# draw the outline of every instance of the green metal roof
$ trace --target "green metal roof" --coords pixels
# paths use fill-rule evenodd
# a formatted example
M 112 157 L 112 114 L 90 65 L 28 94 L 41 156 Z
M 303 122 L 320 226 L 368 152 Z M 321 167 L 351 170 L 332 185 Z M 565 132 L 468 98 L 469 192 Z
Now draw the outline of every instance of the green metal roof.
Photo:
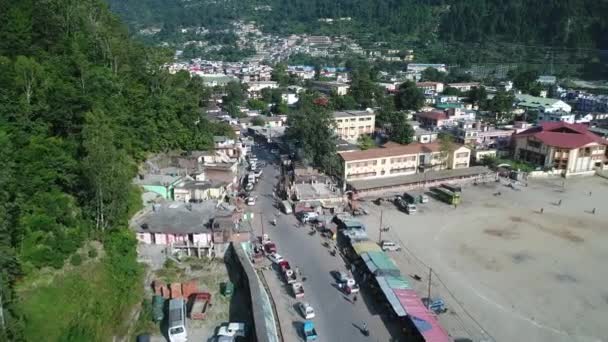
M 362 258 L 365 262 L 369 270 L 373 273 L 377 275 L 388 275 L 399 276 L 400 272 L 393 260 L 388 257 L 384 252 L 380 251 L 375 252 L 373 251 L 362 254 Z
M 436 104 L 435 107 L 439 109 L 443 109 L 458 108 L 463 108 L 463 105 L 460 103 L 439 103 L 441 104 Z
M 408 280 L 401 276 L 387 276 L 385 278 L 388 284 L 391 289 L 411 289 L 411 287 L 408 281 Z

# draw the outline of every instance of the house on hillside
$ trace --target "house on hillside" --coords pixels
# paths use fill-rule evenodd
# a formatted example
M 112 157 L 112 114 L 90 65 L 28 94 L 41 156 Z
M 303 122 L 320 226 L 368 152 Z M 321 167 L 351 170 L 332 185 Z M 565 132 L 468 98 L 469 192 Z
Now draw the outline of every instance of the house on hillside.
M 543 168 L 561 170 L 564 175 L 582 173 L 592 171 L 598 167 L 603 167 L 607 159 L 606 154 L 606 148 L 608 141 L 589 131 L 586 125 L 578 124 L 571 124 L 564 122 L 546 122 L 515 135 L 515 159 L 528 162 Z
M 351 110 L 347 111 L 337 111 L 333 112 L 333 120 L 335 124 L 334 131 L 339 138 L 349 141 L 355 141 L 362 135 L 367 134 L 371 134 L 374 132 L 375 124 L 375 113 L 371 110 Z
M 571 112 L 571 106 L 561 100 L 541 97 L 537 97 L 525 94 L 516 94 L 515 105 L 520 108 L 524 110 L 535 110 L 541 113 L 555 112 L 560 111 L 567 112 Z

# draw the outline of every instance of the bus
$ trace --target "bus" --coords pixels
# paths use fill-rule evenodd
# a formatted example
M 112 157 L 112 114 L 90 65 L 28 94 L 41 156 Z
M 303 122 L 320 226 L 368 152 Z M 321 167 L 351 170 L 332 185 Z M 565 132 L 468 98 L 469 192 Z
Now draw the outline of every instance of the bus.
M 456 192 L 453 192 L 443 187 L 437 187 L 433 189 L 432 189 L 437 198 L 451 205 L 456 205 L 460 203 L 460 193 Z
M 442 187 L 454 193 L 460 193 L 462 192 L 462 188 L 460 186 L 456 185 L 448 184 L 446 183 L 442 183 L 441 186 Z
M 169 305 L 168 326 L 168 336 L 170 342 L 187 342 L 186 319 L 186 304 L 184 299 L 180 298 L 170 299 Z

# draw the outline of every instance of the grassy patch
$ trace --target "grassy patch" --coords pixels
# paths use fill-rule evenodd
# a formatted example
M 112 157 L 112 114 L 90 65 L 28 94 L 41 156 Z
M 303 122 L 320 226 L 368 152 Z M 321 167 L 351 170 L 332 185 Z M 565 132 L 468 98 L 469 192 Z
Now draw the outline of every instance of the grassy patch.
M 127 314 L 133 303 L 139 302 L 143 293 L 141 286 L 141 273 L 133 272 L 122 277 L 129 277 L 129 281 L 138 285 L 128 292 L 120 288 L 120 283 L 116 280 L 121 278 L 113 269 L 110 258 L 106 257 L 95 259 L 88 259 L 80 265 L 67 265 L 60 270 L 54 271 L 47 270 L 32 274 L 18 285 L 17 292 L 20 299 L 20 307 L 23 313 L 27 327 L 24 331 L 25 341 L 108 341 L 113 334 L 125 333 L 125 326 L 120 325 L 128 323 Z

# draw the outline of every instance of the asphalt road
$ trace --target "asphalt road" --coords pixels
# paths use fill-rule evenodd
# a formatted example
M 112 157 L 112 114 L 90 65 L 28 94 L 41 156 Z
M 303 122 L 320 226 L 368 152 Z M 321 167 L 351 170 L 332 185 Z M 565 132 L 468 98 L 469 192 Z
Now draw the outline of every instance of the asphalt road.
M 320 341 L 393 341 L 371 299 L 359 294 L 357 302 L 353 304 L 350 298 L 345 297 L 335 286 L 335 282 L 330 272 L 336 270 L 346 271 L 345 263 L 340 256 L 331 256 L 328 249 L 322 245 L 323 239 L 317 234 L 309 236 L 309 227 L 297 227 L 298 223 L 294 215 L 285 215 L 281 213 L 274 207 L 273 188 L 278 181 L 279 171 L 277 165 L 269 162 L 270 154 L 265 150 L 258 148 L 253 150 L 258 159 L 268 161 L 268 165 L 264 168 L 262 177 L 254 191 L 257 196 L 256 204 L 253 210 L 264 215 L 264 232 L 277 244 L 278 252 L 290 262 L 293 267 L 298 267 L 306 279 L 303 283 L 305 290 L 304 300 L 310 303 L 315 310 L 316 314 L 314 321 Z M 365 322 L 372 333 L 367 338 L 361 334 L 359 327 Z M 254 225 L 258 234 L 261 233 L 261 220 L 257 219 Z M 278 226 L 271 226 L 270 221 L 276 217 Z M 376 313 L 370 313 L 370 309 Z

